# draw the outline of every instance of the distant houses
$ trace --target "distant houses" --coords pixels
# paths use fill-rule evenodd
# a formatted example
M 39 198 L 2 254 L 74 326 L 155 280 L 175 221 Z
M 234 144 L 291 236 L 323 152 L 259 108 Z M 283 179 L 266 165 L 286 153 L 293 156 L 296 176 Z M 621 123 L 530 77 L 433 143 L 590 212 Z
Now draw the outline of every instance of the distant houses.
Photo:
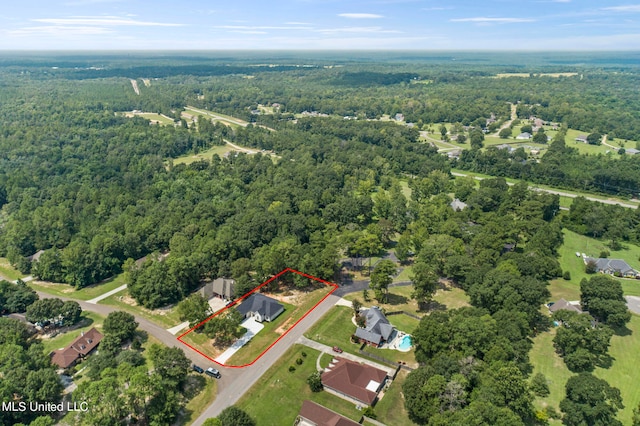
M 236 309 L 242 314 L 244 318 L 253 318 L 256 322 L 261 322 L 265 321 L 270 322 L 279 316 L 284 310 L 284 306 L 275 300 L 260 293 L 253 293 L 242 302 Z
M 96 348 L 104 336 L 94 328 L 93 328 L 88 331 L 83 333 L 66 347 L 62 349 L 51 352 L 51 362 L 61 368 L 66 369 L 72 367 L 78 360 L 83 359 L 96 349 Z
M 516 136 L 516 139 L 521 140 L 527 140 L 531 139 L 532 135 L 528 132 L 523 132 Z
M 587 135 L 580 135 L 575 138 L 575 141 L 585 143 L 587 143 Z
M 342 358 L 336 358 L 325 370 L 321 376 L 321 380 L 325 390 L 335 394 L 358 405 L 363 404 L 369 406 L 373 406 L 377 400 L 378 394 L 385 384 L 387 379 L 387 372 L 371 366 Z
M 359 327 L 356 329 L 355 336 L 362 342 L 375 347 L 379 347 L 389 340 L 396 330 L 390 323 L 379 307 L 375 306 L 365 310 L 362 314 L 365 318 L 365 327 Z

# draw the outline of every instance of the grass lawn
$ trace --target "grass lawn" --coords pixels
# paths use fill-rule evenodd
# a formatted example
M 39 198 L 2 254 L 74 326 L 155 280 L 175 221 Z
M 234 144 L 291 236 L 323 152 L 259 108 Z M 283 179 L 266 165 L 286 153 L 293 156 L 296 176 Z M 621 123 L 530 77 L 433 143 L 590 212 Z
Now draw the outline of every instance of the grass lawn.
M 172 308 L 165 310 L 155 309 L 157 310 L 150 310 L 136 304 L 134 300 L 131 305 L 123 300 L 132 300 L 127 290 L 125 290 L 100 301 L 99 304 L 103 304 L 115 307 L 119 309 L 145 318 L 156 323 L 165 328 L 171 328 L 181 323 L 177 313 Z
M 329 393 L 323 391 L 316 393 L 312 393 L 306 381 L 307 377 L 316 371 L 316 362 L 319 352 L 315 350 L 298 345 L 294 345 L 273 365 L 239 401 L 236 405 L 248 413 L 256 422 L 257 426 L 277 426 L 293 424 L 304 400 L 311 400 L 356 421 L 361 418 L 361 412 L 355 409 L 355 405 Z M 302 365 L 297 365 L 295 361 L 299 358 L 303 359 Z M 295 366 L 295 371 L 288 372 L 289 366 Z M 302 352 L 306 353 L 308 357 L 302 357 Z
M 329 346 L 339 346 L 345 351 L 353 354 L 358 355 L 359 344 L 351 343 L 350 337 L 355 331 L 356 326 L 352 323 L 351 319 L 353 312 L 351 308 L 343 306 L 334 306 L 318 321 L 305 334 L 306 337 Z
M 624 243 L 624 249 L 616 251 L 609 249 L 604 242 L 563 229 L 564 241 L 559 250 L 559 261 L 563 271 L 569 271 L 571 275 L 571 282 L 564 282 L 564 285 L 560 286 L 567 290 L 571 289 L 569 283 L 573 284 L 579 294 L 579 284 L 582 279 L 591 277 L 584 270 L 584 263 L 581 257 L 577 257 L 574 253 L 585 253 L 587 256 L 598 257 L 600 252 L 607 249 L 610 253 L 609 258 L 617 258 L 625 260 L 629 265 L 640 271 L 640 247 L 628 243 Z M 629 295 L 640 296 L 640 281 L 633 279 L 619 279 L 622 284 L 624 294 Z
M 43 292 L 48 294 L 80 300 L 89 300 L 101 295 L 125 284 L 124 278 L 124 274 L 120 274 L 116 276 L 99 283 L 88 286 L 79 290 L 67 284 L 36 281 L 29 282 L 28 285 L 35 290 Z
M 618 418 L 624 425 L 631 424 L 632 413 L 640 401 L 640 388 L 636 385 L 640 379 L 640 371 L 636 370 L 637 354 L 640 349 L 640 316 L 633 315 L 628 327 L 631 331 L 631 335 L 623 336 L 612 336 L 609 353 L 614 359 L 612 366 L 607 369 L 598 368 L 594 371 L 594 375 L 605 380 L 611 385 L 620 389 L 625 408 L 618 413 Z M 565 396 L 565 386 L 567 379 L 573 375 L 567 368 L 562 359 L 555 353 L 552 341 L 556 331 L 553 329 L 548 332 L 541 333 L 534 338 L 534 345 L 530 353 L 531 362 L 534 367 L 533 374 L 540 372 L 546 376 L 551 394 L 545 398 L 536 398 L 535 403 L 536 408 L 541 409 L 549 405 L 554 407 L 559 412 L 559 403 Z M 551 424 L 560 424 L 559 421 Z
M 5 257 L 0 257 L 0 276 L 6 279 L 11 280 L 16 280 L 20 278 L 24 277 L 24 274 L 12 267 L 9 261 Z
M 418 314 L 418 306 L 416 301 L 410 298 L 413 290 L 413 286 L 401 286 L 397 287 L 389 287 L 388 302 L 386 303 L 379 303 L 377 300 L 373 299 L 369 302 L 363 302 L 362 293 L 352 293 L 345 296 L 344 299 L 351 301 L 358 299 L 366 306 L 376 305 L 381 307 L 388 311 L 405 311 L 414 314 Z M 373 292 L 369 291 L 370 298 L 373 296 Z
M 190 154 L 178 157 L 172 160 L 174 165 L 183 164 L 189 165 L 194 162 L 202 160 L 210 160 L 216 154 L 221 157 L 226 153 L 234 149 L 229 145 L 225 144 L 226 145 L 217 145 L 210 148 L 197 154 Z
M 470 306 L 470 300 L 466 293 L 462 289 L 455 287 L 449 286 L 445 286 L 445 287 L 438 289 L 434 296 L 434 300 L 440 304 L 444 305 L 446 309 L 455 309 Z
M 81 322 L 79 323 L 80 327 L 58 335 L 51 339 L 41 339 L 46 353 L 50 353 L 51 351 L 66 347 L 67 345 L 80 336 L 81 332 L 85 332 L 94 327 L 101 329 L 105 317 L 95 313 L 86 311 L 83 310 Z
M 200 387 L 204 383 L 204 387 L 201 388 L 200 392 L 187 403 L 184 409 L 184 413 L 178 423 L 188 425 L 192 424 L 213 401 L 215 399 L 217 392 L 217 385 L 218 381 L 207 376 L 194 373 L 189 378 L 194 381 L 194 385 Z
M 404 406 L 404 397 L 402 393 L 402 385 L 406 379 L 407 373 L 404 369 L 400 371 L 382 398 L 378 402 L 374 408 L 378 421 L 388 425 L 401 426 L 409 426 L 415 424 L 408 417 L 407 411 Z

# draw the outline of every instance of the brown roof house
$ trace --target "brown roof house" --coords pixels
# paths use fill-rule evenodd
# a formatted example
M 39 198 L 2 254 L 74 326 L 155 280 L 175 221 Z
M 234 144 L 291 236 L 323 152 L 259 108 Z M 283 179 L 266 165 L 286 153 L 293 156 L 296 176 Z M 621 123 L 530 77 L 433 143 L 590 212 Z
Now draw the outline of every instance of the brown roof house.
M 58 350 L 52 352 L 51 362 L 61 368 L 65 369 L 74 365 L 79 359 L 83 359 L 93 351 L 98 345 L 104 336 L 94 328 L 93 328 L 88 331 L 83 333 L 68 346 L 66 348 Z
M 359 423 L 342 416 L 325 407 L 308 400 L 305 400 L 294 424 L 297 426 L 360 426 Z
M 354 403 L 372 406 L 377 400 L 378 394 L 385 384 L 387 377 L 387 372 L 368 365 L 359 363 L 342 358 L 336 358 L 337 362 L 332 362 L 321 376 L 321 380 L 323 385 L 326 390 Z
M 215 296 L 227 300 L 233 300 L 235 297 L 235 287 L 236 283 L 235 280 L 226 278 L 218 278 L 214 280 L 206 283 L 199 291 L 203 298 L 208 300 Z

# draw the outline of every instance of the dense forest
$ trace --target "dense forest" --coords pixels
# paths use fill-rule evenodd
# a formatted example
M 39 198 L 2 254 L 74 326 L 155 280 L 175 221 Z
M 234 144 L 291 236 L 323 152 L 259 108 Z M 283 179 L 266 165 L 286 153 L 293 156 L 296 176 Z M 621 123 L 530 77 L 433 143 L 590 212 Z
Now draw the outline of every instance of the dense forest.
M 418 368 L 409 375 L 403 389 L 410 418 L 418 424 L 532 424 L 560 414 L 535 412 L 532 402 L 542 386 L 534 386 L 528 356 L 533 336 L 551 326 L 539 307 L 549 299 L 548 281 L 564 274 L 557 259 L 563 227 L 616 244 L 640 241 L 640 218 L 637 211 L 576 199 L 567 214 L 560 214 L 559 196 L 529 190 L 525 180 L 590 191 L 635 195 L 640 191 L 639 157 L 612 158 L 579 154 L 558 136 L 538 163 L 521 152 L 476 146 L 452 161 L 421 138 L 421 129 L 447 122 L 480 127 L 494 114 L 498 123 L 507 121 L 513 103 L 520 117 L 537 116 L 581 131 L 640 141 L 640 101 L 637 69 L 623 65 L 531 65 L 530 72 L 578 70 L 575 76 L 497 79 L 495 73 L 523 70 L 495 63 L 455 64 L 411 58 L 368 63 L 346 58 L 329 60 L 320 55 L 308 63 L 284 57 L 278 66 L 258 66 L 247 57 L 229 66 L 229 58 L 162 58 L 152 67 L 144 57 L 131 62 L 118 56 L 6 58 L 0 64 L 0 254 L 22 271 L 43 280 L 84 287 L 125 271 L 130 295 L 146 308 L 156 308 L 182 301 L 206 279 L 222 276 L 236 277 L 241 294 L 288 266 L 329 280 L 337 276 L 341 257 L 371 257 L 393 246 L 401 262 L 413 261 L 414 298 L 427 306 L 441 277 L 466 291 L 472 307 L 426 315 L 414 333 Z M 591 334 L 596 344 L 571 345 L 572 334 L 559 335 L 557 345 L 571 371 L 578 373 L 560 407 L 568 420 L 578 411 L 571 394 L 592 385 L 610 389 L 589 374 L 607 355 L 609 338 L 630 319 L 617 288 L 600 295 L 592 287 L 603 284 L 584 280 L 580 291 L 593 316 L 553 318 Z M 129 355 L 130 369 L 117 367 L 120 340 L 99 356 L 87 373 L 97 380 L 83 385 L 73 397 L 92 402 L 103 391 L 125 399 L 127 381 L 147 376 L 139 357 Z M 131 407 L 143 423 L 158 418 L 172 396 L 164 384 L 184 385 L 184 377 L 163 376 L 161 362 L 149 385 L 159 406 L 145 411 L 135 401 Z M 7 312 L 21 311 L 36 298 L 27 288 L 0 286 L 0 308 Z M 188 105 L 248 120 L 248 126 L 228 126 L 200 118 L 189 124 L 181 114 Z M 185 164 L 174 160 L 229 142 L 267 152 L 227 154 Z M 32 358 L 45 380 L 50 368 L 23 330 L 7 342 Z M 175 125 L 152 125 L 143 117 L 126 118 L 122 112 L 135 110 L 165 114 Z M 452 178 L 452 167 L 496 175 L 477 184 L 472 178 Z M 151 79 L 136 95 L 128 78 Z M 451 208 L 452 197 L 467 204 L 461 212 Z M 387 119 L 401 113 L 410 126 Z M 258 106 L 271 106 L 272 113 L 254 114 Z M 173 419 L 180 406 L 173 406 L 163 418 Z M 524 180 L 509 187 L 504 176 Z M 613 397 L 610 421 L 620 404 Z M 375 296 L 382 298 L 386 288 L 379 287 Z

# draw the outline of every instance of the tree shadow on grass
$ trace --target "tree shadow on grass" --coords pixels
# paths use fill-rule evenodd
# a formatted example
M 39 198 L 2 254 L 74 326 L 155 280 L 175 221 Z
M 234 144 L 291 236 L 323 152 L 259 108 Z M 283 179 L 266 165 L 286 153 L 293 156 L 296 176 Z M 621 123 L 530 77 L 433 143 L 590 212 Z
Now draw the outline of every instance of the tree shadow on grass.
M 386 303 L 390 305 L 399 305 L 408 303 L 408 298 L 405 296 L 392 293 L 388 293 L 386 299 Z
M 598 359 L 595 366 L 605 369 L 609 369 L 612 365 L 615 360 L 616 359 L 608 354 L 604 355 L 601 355 Z
M 613 331 L 614 331 L 614 335 L 623 337 L 625 336 L 629 336 L 633 334 L 633 331 L 630 329 L 625 325 L 626 326 L 618 327 L 612 327 Z
M 443 311 L 447 310 L 447 306 L 446 305 L 434 300 L 431 301 L 427 303 L 419 303 L 418 306 L 418 312 L 424 313 L 436 311 Z

